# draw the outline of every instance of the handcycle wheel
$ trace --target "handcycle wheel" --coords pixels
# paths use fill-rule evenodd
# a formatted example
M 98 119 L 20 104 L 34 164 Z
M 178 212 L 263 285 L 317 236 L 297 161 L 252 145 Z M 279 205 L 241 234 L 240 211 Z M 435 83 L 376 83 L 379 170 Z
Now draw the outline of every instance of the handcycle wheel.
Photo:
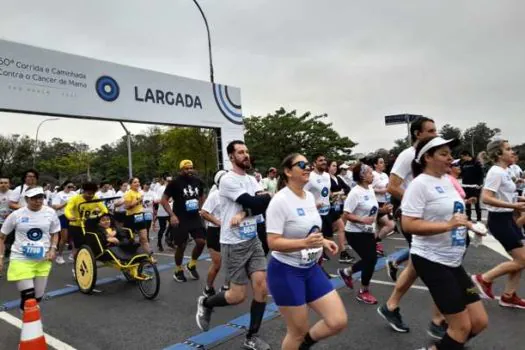
M 78 286 L 81 292 L 85 294 L 91 294 L 96 284 L 97 276 L 97 270 L 96 261 L 92 250 L 88 245 L 83 245 L 79 250 L 75 259 L 75 279 Z
M 148 278 L 143 280 L 138 280 L 139 288 L 143 296 L 147 299 L 151 300 L 156 298 L 159 292 L 160 288 L 160 276 L 156 265 L 146 260 L 141 262 L 138 268 L 138 275 L 144 277 Z

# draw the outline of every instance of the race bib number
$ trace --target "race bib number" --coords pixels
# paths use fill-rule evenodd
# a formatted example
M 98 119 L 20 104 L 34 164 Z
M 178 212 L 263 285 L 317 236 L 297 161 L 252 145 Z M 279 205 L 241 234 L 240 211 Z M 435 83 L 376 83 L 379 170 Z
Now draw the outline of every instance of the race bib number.
M 324 206 L 319 209 L 319 214 L 322 215 L 326 215 L 328 214 L 330 210 L 330 206 L 329 205 L 325 206 L 327 205 Z
M 138 214 L 134 215 L 134 222 L 136 223 L 140 223 L 144 221 L 144 215 L 142 214 Z
M 22 245 L 22 252 L 25 257 L 29 259 L 39 260 L 43 259 L 45 255 L 44 244 L 40 242 L 29 242 Z
M 241 239 L 247 240 L 255 238 L 257 235 L 257 223 L 256 218 L 251 218 L 243 220 L 239 226 L 239 234 Z
M 466 237 L 467 231 L 466 227 L 460 227 L 453 229 L 451 233 L 452 245 L 453 247 L 458 246 L 466 246 Z
M 313 264 L 318 261 L 319 258 L 322 251 L 322 248 L 313 248 L 309 249 L 303 249 L 300 251 L 301 255 L 301 265 L 306 266 L 312 265 Z
M 185 203 L 186 211 L 189 212 L 197 211 L 199 208 L 199 203 L 197 199 L 190 199 L 192 200 L 187 200 Z
M 374 226 L 372 225 L 364 225 L 363 227 L 363 231 L 367 233 L 374 233 Z
M 153 219 L 153 214 L 149 212 L 145 212 L 147 213 L 144 213 L 144 220 L 148 221 L 152 221 Z

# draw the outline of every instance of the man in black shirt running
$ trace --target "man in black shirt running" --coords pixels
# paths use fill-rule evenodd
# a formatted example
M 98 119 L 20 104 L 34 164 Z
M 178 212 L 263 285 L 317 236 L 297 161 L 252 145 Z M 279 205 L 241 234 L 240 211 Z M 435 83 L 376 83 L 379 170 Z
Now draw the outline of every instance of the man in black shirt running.
M 472 203 L 475 203 L 475 207 L 477 222 L 481 221 L 480 194 L 484 179 L 482 165 L 476 160 L 472 156 L 469 151 L 463 151 L 461 154 L 461 161 L 460 165 L 461 169 L 462 185 L 466 195 L 466 212 L 469 221 L 471 221 L 472 211 Z

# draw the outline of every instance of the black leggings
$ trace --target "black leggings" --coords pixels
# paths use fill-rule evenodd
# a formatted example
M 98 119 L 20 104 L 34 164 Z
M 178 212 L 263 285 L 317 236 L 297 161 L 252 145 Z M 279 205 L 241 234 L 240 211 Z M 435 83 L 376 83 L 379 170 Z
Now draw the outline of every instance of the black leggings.
M 162 239 L 165 233 L 167 239 L 170 238 L 171 234 L 170 233 L 171 229 L 171 225 L 169 223 L 169 217 L 157 217 L 157 218 L 159 222 L 158 241 L 158 245 L 161 246 L 162 244 Z
M 361 271 L 361 284 L 364 286 L 368 286 L 375 270 L 375 266 L 377 261 L 376 246 L 376 240 L 374 234 L 359 232 L 345 232 L 346 238 L 353 250 L 360 256 L 361 260 L 356 263 L 352 266 L 352 271 L 353 273 Z
M 480 203 L 480 195 L 481 191 L 480 189 L 472 188 L 464 188 L 464 190 L 466 194 L 466 199 L 468 199 L 474 197 L 477 199 L 475 203 L 475 207 L 476 217 L 477 221 L 481 221 L 482 217 Z M 466 207 L 466 214 L 469 220 L 471 220 L 472 212 L 472 204 L 467 202 Z

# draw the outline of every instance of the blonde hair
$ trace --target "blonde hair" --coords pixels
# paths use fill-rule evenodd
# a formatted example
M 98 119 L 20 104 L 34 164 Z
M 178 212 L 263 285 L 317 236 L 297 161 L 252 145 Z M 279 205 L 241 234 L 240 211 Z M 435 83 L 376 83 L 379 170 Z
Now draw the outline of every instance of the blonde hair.
M 487 146 L 487 153 L 490 160 L 494 162 L 497 162 L 499 158 L 502 154 L 503 149 L 503 145 L 508 142 L 507 140 L 500 139 L 489 142 Z

